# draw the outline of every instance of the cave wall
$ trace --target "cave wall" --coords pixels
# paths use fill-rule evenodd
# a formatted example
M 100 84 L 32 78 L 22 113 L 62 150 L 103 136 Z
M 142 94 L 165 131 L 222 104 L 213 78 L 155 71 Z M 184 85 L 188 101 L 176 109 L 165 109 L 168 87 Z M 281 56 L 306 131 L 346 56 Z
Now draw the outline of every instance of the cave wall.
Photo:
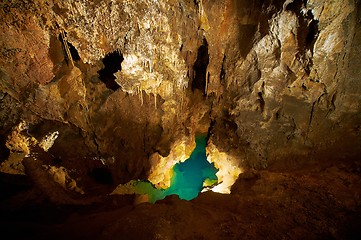
M 354 78 L 359 79 L 359 61 L 354 56 L 360 49 L 358 38 L 360 30 L 359 2 L 351 1 L 207 1 L 202 5 L 210 27 L 220 21 L 219 28 L 211 27 L 205 31 L 210 47 L 209 82 L 207 92 L 216 96 L 214 118 L 218 120 L 214 129 L 214 143 L 227 149 L 237 138 L 238 146 L 242 151 L 235 153 L 243 156 L 248 165 L 265 167 L 303 159 L 348 158 L 359 154 L 360 144 L 360 94 L 360 85 L 356 86 Z M 229 126 L 229 130 L 224 131 L 224 126 Z
M 11 0 L 1 2 L 0 60 L 1 122 L 1 136 L 4 140 L 21 118 L 29 124 L 29 133 L 40 138 L 48 131 L 60 130 L 63 139 L 52 148 L 53 153 L 67 159 L 98 155 L 108 161 L 118 182 L 145 176 L 150 168 L 149 157 L 152 153 L 169 154 L 172 144 L 186 135 L 191 143 L 195 132 L 211 130 L 210 141 L 221 150 L 235 156 L 242 165 L 256 167 L 280 166 L 294 160 L 310 161 L 328 157 L 345 158 L 360 154 L 360 97 L 360 16 L 359 1 L 330 1 L 320 0 L 300 1 L 244 0 L 200 1 L 174 0 L 156 1 L 147 0 L 135 1 L 116 0 L 108 1 L 46 1 L 21 1 Z M 119 70 L 113 74 L 116 89 L 109 89 L 99 76 L 99 71 L 107 68 L 105 58 L 113 53 L 119 53 Z
M 16 118 L 3 121 L 7 128 L 2 131 L 2 135 L 5 140 L 14 126 L 22 119 L 29 125 L 26 133 L 39 139 L 52 131 L 59 131 L 61 135 L 50 151 L 53 155 L 60 156 L 64 163 L 95 156 L 107 162 L 111 167 L 117 182 L 139 177 L 145 178 L 150 167 L 148 161 L 149 156 L 155 152 L 165 155 L 169 154 L 171 144 L 175 139 L 187 134 L 190 144 L 194 138 L 194 116 L 203 116 L 208 108 L 197 107 L 197 114 L 191 115 L 188 106 L 187 88 L 194 74 L 192 70 L 197 57 L 198 48 L 203 44 L 202 30 L 198 29 L 199 24 L 197 8 L 193 1 L 171 1 L 157 2 L 145 0 L 136 2 L 122 1 L 10 1 L 1 3 L 2 27 L 1 40 L 2 51 L 1 66 L 1 90 L 6 98 L 3 98 L 4 113 L 1 117 L 6 118 L 5 110 L 16 104 Z M 117 72 L 105 73 L 110 67 L 105 59 L 114 54 L 119 54 L 118 62 L 110 62 L 111 65 L 119 65 Z

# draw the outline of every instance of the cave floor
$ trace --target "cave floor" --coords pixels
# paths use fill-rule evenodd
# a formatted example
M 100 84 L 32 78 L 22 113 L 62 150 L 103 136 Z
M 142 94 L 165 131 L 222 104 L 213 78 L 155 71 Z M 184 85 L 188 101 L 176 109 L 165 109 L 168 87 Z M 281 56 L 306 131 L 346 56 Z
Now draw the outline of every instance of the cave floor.
M 191 201 L 181 200 L 173 195 L 154 204 L 146 203 L 134 204 L 134 196 L 109 196 L 93 198 L 93 201 L 79 199 L 76 204 L 52 204 L 39 190 L 32 188 L 24 175 L 17 180 L 12 176 L 1 175 L 1 187 L 6 193 L 1 196 L 1 231 L 3 235 L 18 239 L 24 238 L 31 239 L 361 239 L 361 178 L 360 165 L 356 162 L 349 165 L 336 165 L 310 170 L 276 171 L 251 171 L 243 173 L 232 188 L 232 194 L 224 195 L 211 192 L 202 193 L 199 197 Z

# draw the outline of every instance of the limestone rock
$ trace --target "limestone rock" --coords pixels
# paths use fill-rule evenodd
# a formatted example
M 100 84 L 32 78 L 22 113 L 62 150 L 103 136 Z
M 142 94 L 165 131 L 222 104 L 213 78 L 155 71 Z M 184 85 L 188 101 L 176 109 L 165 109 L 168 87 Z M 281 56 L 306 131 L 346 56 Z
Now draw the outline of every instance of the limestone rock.
M 46 121 L 54 122 L 54 128 L 47 132 L 58 131 L 56 123 L 64 124 L 58 134 L 66 136 L 67 129 L 77 129 L 76 137 L 79 146 L 71 153 L 86 158 L 86 150 L 91 155 L 115 160 L 112 171 L 117 182 L 125 182 L 138 177 L 147 177 L 153 164 L 150 156 L 160 153 L 161 157 L 167 157 L 180 138 L 191 139 L 197 131 L 209 131 L 211 140 L 220 152 L 231 152 L 242 167 L 256 167 L 279 166 L 287 162 L 288 157 L 304 159 L 356 157 L 360 143 L 360 60 L 360 30 L 358 1 L 328 1 L 320 0 L 298 1 L 230 1 L 195 1 L 181 0 L 153 1 L 149 0 L 133 1 L 122 0 L 102 1 L 9 1 L 1 5 L 1 45 L 0 90 L 14 107 L 11 120 L 3 110 L 0 117 L 13 126 L 21 119 L 25 120 L 32 131 Z M 108 89 L 100 73 L 108 67 L 105 58 L 112 54 L 117 54 L 116 71 L 107 73 L 115 88 Z M 64 148 L 73 148 L 64 136 L 52 151 L 70 156 Z M 0 135 L 7 137 L 10 127 Z

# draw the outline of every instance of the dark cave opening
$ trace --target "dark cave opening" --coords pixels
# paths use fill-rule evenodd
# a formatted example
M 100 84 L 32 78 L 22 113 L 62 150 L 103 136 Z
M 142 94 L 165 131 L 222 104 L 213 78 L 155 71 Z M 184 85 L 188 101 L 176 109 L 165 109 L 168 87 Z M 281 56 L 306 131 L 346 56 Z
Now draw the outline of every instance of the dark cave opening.
M 258 98 L 260 110 L 262 112 L 264 111 L 265 103 L 262 92 L 258 92 L 258 94 L 259 98 Z
M 98 167 L 100 168 L 95 168 L 90 171 L 89 175 L 99 184 L 107 185 L 111 185 L 113 184 L 113 180 L 111 172 L 108 168 L 102 167 Z
M 65 31 L 63 36 L 63 34 L 59 34 L 59 39 L 62 44 L 63 49 L 66 63 L 69 65 L 70 62 L 73 61 L 80 61 L 81 59 L 78 52 L 74 46 L 69 42 L 68 43 Z M 67 50 L 69 50 L 71 58 L 71 60 L 68 58 L 70 58 L 67 53 Z
M 319 32 L 318 25 L 319 21 L 314 19 L 311 11 L 308 11 L 308 22 L 309 20 L 308 28 L 308 32 L 306 38 L 306 48 L 311 50 L 312 51 L 313 51 L 313 47 L 317 39 L 318 34 Z
M 10 150 L 6 147 L 5 143 L 6 145 L 6 140 L 5 140 L 6 138 L 1 136 L 0 143 L 0 162 L 5 161 L 10 155 Z
M 194 73 L 194 77 L 192 83 L 192 92 L 193 90 L 198 89 L 204 92 L 206 86 L 207 76 L 207 68 L 209 63 L 208 44 L 206 40 L 207 39 L 203 39 L 203 44 L 199 47 L 196 60 L 193 67 Z
M 114 75 L 117 71 L 121 71 L 121 64 L 124 59 L 122 54 L 118 51 L 114 51 L 114 52 L 107 54 L 103 60 L 102 61 L 104 65 L 104 68 L 98 71 L 99 77 L 100 80 L 104 83 L 105 83 L 106 87 L 114 91 L 116 91 L 120 86 L 115 82 L 116 77 Z
M 68 41 L 67 45 L 68 43 L 69 48 L 72 58 L 74 61 L 77 61 L 81 60 L 80 56 L 79 56 L 78 52 L 74 46 L 70 43 Z
M 301 10 L 302 4 L 303 6 L 303 1 L 297 0 L 299 1 L 292 1 L 287 4 L 285 10 L 288 11 L 292 11 L 296 13 L 300 8 Z

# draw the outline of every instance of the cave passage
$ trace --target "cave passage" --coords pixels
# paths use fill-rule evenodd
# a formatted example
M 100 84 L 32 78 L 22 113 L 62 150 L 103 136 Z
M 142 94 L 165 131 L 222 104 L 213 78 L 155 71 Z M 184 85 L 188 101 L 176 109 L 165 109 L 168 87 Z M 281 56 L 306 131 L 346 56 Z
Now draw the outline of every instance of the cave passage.
M 100 80 L 104 83 L 105 83 L 106 87 L 114 91 L 116 91 L 120 86 L 115 82 L 116 77 L 114 75 L 117 71 L 121 71 L 121 64 L 124 59 L 122 54 L 118 51 L 114 51 L 106 55 L 105 57 L 102 61 L 104 65 L 104 68 L 98 71 L 99 77 Z
M 78 52 L 74 46 L 69 42 L 67 41 L 66 37 L 67 33 L 66 35 L 65 31 L 63 37 L 62 34 L 59 34 L 59 40 L 62 44 L 63 49 L 66 63 L 69 64 L 70 61 L 77 61 L 81 60 L 81 59 Z M 71 56 L 68 56 L 66 48 L 68 48 Z M 68 59 L 71 57 L 72 60 Z
M 207 137 L 205 135 L 196 136 L 196 147 L 191 154 L 190 158 L 183 162 L 177 163 L 173 168 L 173 175 L 171 181 L 170 187 L 166 189 L 156 189 L 150 182 L 140 181 L 135 184 L 135 193 L 147 194 L 149 198 L 149 202 L 153 203 L 166 197 L 174 194 L 179 196 L 180 199 L 189 200 L 196 198 L 203 188 L 205 186 L 210 186 L 216 184 L 218 180 L 216 174 L 218 170 L 214 166 L 214 164 L 207 161 L 206 152 Z
M 203 45 L 200 46 L 198 50 L 197 57 L 193 67 L 194 71 L 194 76 L 193 80 L 191 84 L 192 90 L 193 91 L 196 89 L 203 91 L 205 90 L 207 78 L 207 69 L 209 62 L 208 44 L 205 38 L 203 41 Z

